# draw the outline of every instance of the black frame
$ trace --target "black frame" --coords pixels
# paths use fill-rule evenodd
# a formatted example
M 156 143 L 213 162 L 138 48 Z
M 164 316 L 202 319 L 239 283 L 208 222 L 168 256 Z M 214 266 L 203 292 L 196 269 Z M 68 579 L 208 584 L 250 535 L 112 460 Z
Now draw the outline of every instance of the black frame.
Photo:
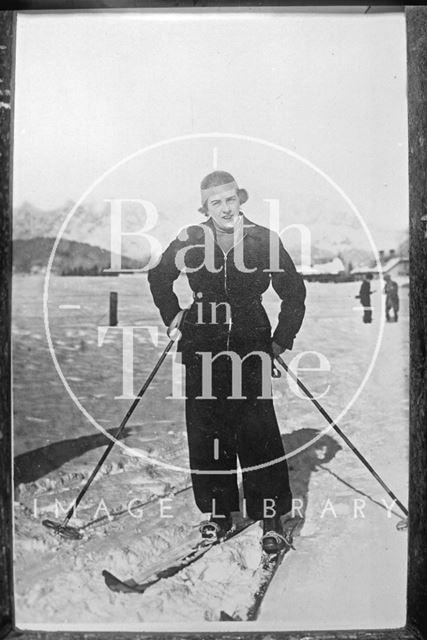
M 427 637 L 427 452 L 427 178 L 427 17 L 427 5 L 403 6 L 378 3 L 365 9 L 371 11 L 405 9 L 407 30 L 407 71 L 409 118 L 410 259 L 410 453 L 409 538 L 407 624 L 401 629 L 305 632 L 269 632 L 268 639 L 330 640 L 340 638 L 344 640 L 414 640 Z M 105 633 L 20 631 L 14 629 L 14 610 L 12 544 L 12 510 L 11 355 L 10 323 L 11 319 L 12 221 L 13 100 L 16 10 L 45 10 L 112 9 L 149 7 L 156 8 L 196 7 L 202 11 L 204 7 L 225 6 L 222 2 L 175 1 L 146 2 L 139 0 L 70 0 L 60 3 L 54 0 L 17 0 L 0 13 L 0 155 L 1 159 L 0 190 L 0 344 L 0 638 L 18 636 L 26 640 L 92 639 L 101 636 L 107 638 L 187 638 L 201 636 L 207 640 L 219 636 L 234 640 L 266 638 L 267 634 L 259 632 L 233 633 Z M 255 3 L 233 2 L 228 6 L 277 6 L 289 3 L 260 1 Z M 305 2 L 293 2 L 292 6 L 302 6 Z

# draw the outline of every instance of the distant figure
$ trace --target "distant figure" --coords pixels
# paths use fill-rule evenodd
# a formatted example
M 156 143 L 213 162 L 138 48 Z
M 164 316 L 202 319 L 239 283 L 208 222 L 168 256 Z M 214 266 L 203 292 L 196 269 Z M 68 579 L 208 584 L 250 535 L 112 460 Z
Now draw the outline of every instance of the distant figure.
M 359 295 L 355 297 L 359 299 L 363 307 L 364 307 L 363 320 L 364 323 L 372 323 L 372 314 L 371 301 L 370 297 L 373 292 L 370 287 L 371 285 L 371 281 L 373 277 L 371 273 L 367 273 L 364 277 L 360 288 Z
M 385 280 L 384 293 L 386 296 L 385 313 L 386 311 L 386 319 L 389 323 L 391 320 L 390 312 L 392 309 L 393 313 L 394 321 L 397 322 L 398 320 L 399 303 L 398 284 L 392 280 L 390 275 L 385 275 L 384 280 Z

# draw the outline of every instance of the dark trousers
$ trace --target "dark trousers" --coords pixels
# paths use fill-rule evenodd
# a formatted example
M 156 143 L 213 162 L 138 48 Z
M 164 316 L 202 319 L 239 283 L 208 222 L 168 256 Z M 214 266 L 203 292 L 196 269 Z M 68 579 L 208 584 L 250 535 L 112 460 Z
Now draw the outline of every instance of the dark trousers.
M 363 322 L 366 323 L 371 323 L 372 321 L 372 309 L 365 306 L 364 305 Z
M 186 419 L 193 488 L 196 503 L 201 512 L 223 514 L 239 510 L 239 497 L 236 468 L 238 458 L 242 469 L 243 487 L 247 515 L 255 521 L 272 514 L 264 509 L 273 504 L 278 515 L 286 514 L 292 507 L 292 497 L 289 485 L 287 461 L 273 462 L 285 454 L 274 410 L 272 399 L 260 399 L 262 367 L 258 356 L 254 355 L 244 361 L 242 368 L 242 394 L 242 399 L 227 399 L 231 394 L 231 364 L 229 356 L 221 356 L 212 364 L 212 394 L 216 399 L 201 399 L 197 397 L 202 395 L 202 373 L 201 359 L 196 357 L 186 365 Z

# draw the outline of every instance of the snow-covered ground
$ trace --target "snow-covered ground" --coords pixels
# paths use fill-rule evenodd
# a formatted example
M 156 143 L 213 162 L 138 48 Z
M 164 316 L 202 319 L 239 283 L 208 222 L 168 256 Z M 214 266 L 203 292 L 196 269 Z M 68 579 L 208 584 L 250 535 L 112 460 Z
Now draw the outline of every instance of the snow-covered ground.
M 99 346 L 98 327 L 108 325 L 108 291 L 118 290 L 120 325 L 135 325 L 134 380 L 135 393 L 155 363 L 167 339 L 148 294 L 145 276 L 114 278 L 53 278 L 48 300 L 49 326 L 57 362 L 71 393 L 66 390 L 50 355 L 42 314 L 43 280 L 41 276 L 14 278 L 13 340 L 15 483 L 15 550 L 16 618 L 19 627 L 126 628 L 204 628 L 322 629 L 393 627 L 405 625 L 406 533 L 395 529 L 400 517 L 397 507 L 389 514 L 384 506 L 392 501 L 334 432 L 320 433 L 328 425 L 308 400 L 299 397 L 285 376 L 274 382 L 275 404 L 289 462 L 293 493 L 306 519 L 292 550 L 286 557 L 269 589 L 256 622 L 245 622 L 260 580 L 260 527 L 256 524 L 172 578 L 154 585 L 144 595 L 111 593 L 106 587 L 101 573 L 105 568 L 123 578 L 137 577 L 190 535 L 195 537 L 201 516 L 193 502 L 188 473 L 183 400 L 165 399 L 172 394 L 170 360 L 166 362 L 131 421 L 123 439 L 128 448 L 115 447 L 104 468 L 83 501 L 73 522 L 84 527 L 85 539 L 76 542 L 55 538 L 40 522 L 45 517 L 61 520 L 109 441 L 88 418 L 113 434 L 131 401 L 116 398 L 122 394 L 122 338 L 118 330 L 109 330 L 103 344 Z M 374 324 L 363 325 L 357 299 L 359 284 L 308 284 L 307 316 L 292 353 L 284 355 L 287 362 L 302 352 L 317 351 L 302 357 L 300 367 L 315 368 L 324 363 L 325 371 L 300 371 L 300 375 L 337 422 L 403 502 L 407 503 L 408 395 L 408 288 L 401 287 L 401 321 L 384 325 L 381 339 L 380 287 L 374 281 Z M 273 291 L 263 301 L 273 317 L 278 308 Z M 147 326 L 159 326 L 159 344 L 152 345 Z M 221 612 L 244 622 L 220 622 Z M 378 358 L 372 362 L 378 344 Z M 184 292 L 184 281 L 177 285 Z

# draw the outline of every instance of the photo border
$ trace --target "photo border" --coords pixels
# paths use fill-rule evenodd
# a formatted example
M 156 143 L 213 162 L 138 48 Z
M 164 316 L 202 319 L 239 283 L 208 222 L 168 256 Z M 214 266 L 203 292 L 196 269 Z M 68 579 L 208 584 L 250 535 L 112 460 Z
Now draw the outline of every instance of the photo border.
M 427 431 L 426 427 L 427 407 L 427 177 L 427 5 L 407 6 L 377 3 L 373 5 L 351 4 L 362 6 L 371 12 L 404 10 L 406 16 L 409 150 L 410 270 L 410 398 L 409 497 L 409 537 L 407 611 L 407 625 L 400 629 L 269 632 L 207 632 L 189 633 L 106 632 L 22 631 L 15 627 L 13 581 L 13 523 L 12 456 L 11 319 L 12 271 L 12 190 L 14 80 L 17 11 L 81 10 L 162 9 L 192 8 L 201 11 L 207 8 L 232 7 L 261 9 L 265 7 L 292 7 L 310 10 L 303 2 L 224 2 L 146 2 L 135 0 L 69 0 L 60 3 L 56 0 L 23 0 L 5 4 L 8 10 L 0 12 L 0 301 L 0 448 L 0 640 L 5 637 L 26 640 L 91 640 L 97 638 L 131 639 L 201 638 L 205 640 L 221 637 L 233 640 L 281 639 L 286 640 L 414 640 L 427 637 Z M 323 5 L 330 7 L 336 3 L 330 2 Z M 320 4 L 310 9 L 322 9 Z

